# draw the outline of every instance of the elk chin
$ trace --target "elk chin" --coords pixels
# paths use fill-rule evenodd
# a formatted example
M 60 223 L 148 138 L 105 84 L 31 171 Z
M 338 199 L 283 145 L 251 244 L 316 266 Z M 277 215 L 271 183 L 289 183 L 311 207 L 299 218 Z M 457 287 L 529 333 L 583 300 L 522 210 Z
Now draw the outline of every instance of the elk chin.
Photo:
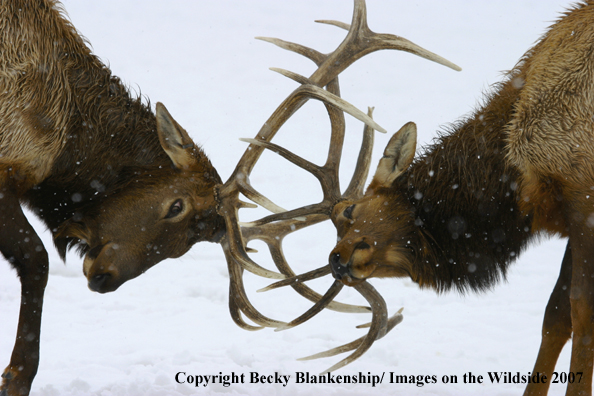
M 358 249 L 354 251 L 351 257 L 351 265 L 350 272 L 353 277 L 360 280 L 362 280 L 371 277 L 376 268 L 375 262 L 371 261 L 373 257 L 374 251 L 373 247 L 370 247 L 366 249 Z
M 410 256 L 410 250 L 393 246 L 389 246 L 386 250 L 382 262 L 385 263 L 377 268 L 376 275 L 378 277 L 395 277 L 400 278 L 409 276 L 414 281 L 413 273 L 412 259 Z
M 346 286 L 353 287 L 360 283 L 365 281 L 367 279 L 363 278 L 357 278 L 352 275 L 345 275 L 340 281 Z

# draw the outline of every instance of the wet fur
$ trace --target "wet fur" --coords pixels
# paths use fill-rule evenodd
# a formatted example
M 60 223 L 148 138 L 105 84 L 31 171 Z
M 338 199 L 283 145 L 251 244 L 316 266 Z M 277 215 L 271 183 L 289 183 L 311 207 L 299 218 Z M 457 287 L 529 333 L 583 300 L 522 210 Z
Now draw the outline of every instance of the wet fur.
M 487 289 L 505 276 L 508 267 L 534 237 L 531 214 L 521 210 L 518 204 L 519 172 L 505 162 L 506 150 L 506 127 L 513 113 L 513 106 L 519 93 L 513 82 L 515 77 L 513 72 L 505 82 L 494 87 L 494 93 L 485 100 L 486 104 L 467 119 L 458 122 L 450 127 L 450 131 L 443 132 L 416 160 L 406 173 L 399 177 L 395 183 L 396 194 L 407 196 L 414 212 L 419 235 L 417 239 L 422 245 L 416 251 L 425 252 L 414 259 L 413 270 L 424 285 L 431 286 L 440 291 L 445 291 L 453 287 L 461 291 L 470 290 L 479 291 Z
M 581 35 L 594 38 L 594 29 L 577 30 L 581 20 L 594 20 L 594 10 L 590 2 L 578 5 L 573 12 L 568 11 L 522 59 L 506 77 L 505 81 L 494 86 L 493 93 L 487 96 L 482 107 L 469 117 L 454 124 L 434 141 L 395 184 L 400 193 L 407 195 L 417 217 L 426 245 L 421 250 L 429 253 L 415 262 L 416 273 L 439 292 L 454 287 L 461 291 L 469 289 L 477 291 L 487 289 L 505 276 L 508 267 L 537 235 L 548 234 L 568 235 L 563 206 L 565 202 L 572 201 L 577 193 L 588 194 L 588 180 L 593 180 L 591 163 L 592 137 L 591 105 L 572 104 L 575 99 L 592 91 L 594 80 L 590 65 L 594 50 L 593 44 L 575 45 L 561 55 L 558 49 L 560 42 Z M 549 109 L 560 109 L 559 114 Z
M 54 234 L 64 222 L 87 211 L 92 211 L 94 206 L 136 179 L 148 184 L 159 169 L 171 169 L 171 161 L 162 148 L 156 133 L 156 120 L 149 103 L 143 103 L 142 98 L 131 95 L 128 89 L 90 50 L 76 30 L 64 18 L 60 5 L 49 1 L 38 4 L 25 1 L 13 1 L 3 4 L 4 12 L 0 20 L 12 19 L 11 24 L 21 24 L 18 29 L 22 37 L 22 47 L 10 51 L 19 60 L 28 52 L 37 59 L 33 62 L 25 59 L 18 65 L 16 60 L 2 64 L 4 74 L 25 76 L 12 78 L 12 91 L 22 92 L 17 100 L 0 100 L 0 114 L 18 113 L 14 122 L 24 122 L 28 125 L 35 124 L 38 135 L 46 136 L 42 140 L 35 137 L 22 143 L 24 147 L 19 150 L 11 129 L 20 134 L 20 127 L 3 127 L 0 139 L 5 154 L 0 163 L 24 163 L 18 172 L 28 175 L 37 171 L 39 161 L 31 158 L 41 158 L 47 169 L 36 178 L 25 177 L 20 188 L 26 191 L 22 194 L 23 200 L 47 225 Z M 203 163 L 204 189 L 211 188 L 221 180 L 204 153 L 199 148 L 195 153 Z M 30 21 L 24 18 L 8 18 L 18 14 L 19 7 L 25 13 L 35 12 L 41 20 L 34 20 L 35 27 L 27 26 Z M 80 241 L 70 240 L 55 240 L 60 253 L 64 257 L 66 247 Z M 28 48 L 27 42 L 39 43 L 36 52 Z M 15 34 L 12 29 L 0 31 L 6 34 Z M 5 45 L 16 40 L 4 38 Z M 62 37 L 57 44 L 53 37 Z M 40 26 L 48 31 L 39 31 Z
M 51 0 L 0 0 L 0 221 L 0 250 L 18 273 L 22 286 L 21 305 L 16 340 L 10 362 L 2 375 L 1 395 L 27 394 L 38 368 L 42 302 L 48 274 L 48 256 L 43 244 L 23 213 L 20 205 L 27 205 L 50 229 L 60 256 L 64 258 L 69 247 L 78 246 L 80 253 L 89 253 L 87 218 L 92 218 L 94 230 L 116 229 L 130 237 L 133 246 L 118 251 L 123 263 L 117 270 L 127 271 L 113 288 L 167 257 L 178 257 L 200 240 L 218 241 L 224 232 L 224 221 L 216 212 L 213 187 L 222 181 L 201 148 L 193 144 L 167 151 L 159 139 L 156 116 L 140 96 L 133 95 L 90 50 L 85 41 L 67 20 L 60 4 Z M 184 206 L 184 215 L 160 224 L 159 232 L 149 244 L 133 233 L 136 220 L 154 219 L 156 215 L 162 220 L 172 204 L 158 201 L 157 193 L 175 182 L 184 188 L 184 199 L 198 204 Z M 141 213 L 142 219 L 118 216 L 150 200 L 152 213 Z M 96 260 L 108 242 L 100 235 L 94 243 L 90 260 Z M 173 121 L 167 121 L 181 137 L 179 126 Z

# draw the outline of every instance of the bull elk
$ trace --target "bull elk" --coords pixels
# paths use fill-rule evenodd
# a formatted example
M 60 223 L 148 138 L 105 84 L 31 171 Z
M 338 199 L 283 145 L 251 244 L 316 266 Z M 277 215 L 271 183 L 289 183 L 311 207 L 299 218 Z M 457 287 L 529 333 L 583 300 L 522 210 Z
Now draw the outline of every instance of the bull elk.
M 126 281 L 139 275 L 165 258 L 182 256 L 194 243 L 201 241 L 219 242 L 225 230 L 223 218 L 216 212 L 214 186 L 222 181 L 203 152 L 161 104 L 157 103 L 155 115 L 141 99 L 132 97 L 128 90 L 88 48 L 73 26 L 64 18 L 59 4 L 52 0 L 11 0 L 0 2 L 0 200 L 0 251 L 16 270 L 21 282 L 21 302 L 16 340 L 10 362 L 2 375 L 1 395 L 27 395 L 38 367 L 41 312 L 48 271 L 48 253 L 22 211 L 21 204 L 30 208 L 51 230 L 57 250 L 63 259 L 69 248 L 76 247 L 84 257 L 84 271 L 90 289 L 102 293 L 113 291 Z
M 273 39 L 269 41 L 307 56 L 320 67 L 308 78 L 286 71 L 278 71 L 302 84 L 279 107 L 257 135 L 225 185 L 204 153 L 159 102 L 155 112 L 132 94 L 91 51 L 64 15 L 60 5 L 56 0 L 3 0 L 0 10 L 0 116 L 0 251 L 16 270 L 21 282 L 21 302 L 16 341 L 8 367 L 3 371 L 0 395 L 27 395 L 38 367 L 41 313 L 48 274 L 48 253 L 20 207 L 27 206 L 48 226 L 62 259 L 69 248 L 76 248 L 84 258 L 83 268 L 90 290 L 109 293 L 167 257 L 179 257 L 198 241 L 221 242 L 229 265 L 231 281 L 229 302 L 232 318 L 241 327 L 252 330 L 264 327 L 289 328 L 304 321 L 325 307 L 346 312 L 367 312 L 371 309 L 331 301 L 343 285 L 337 281 L 323 297 L 299 281 L 283 257 L 281 240 L 289 233 L 327 219 L 336 203 L 360 194 L 368 171 L 373 129 L 382 129 L 367 115 L 340 99 L 337 76 L 358 58 L 380 49 L 401 49 L 456 69 L 456 65 L 397 36 L 375 34 L 367 28 L 364 2 L 356 0 L 352 26 L 343 23 L 324 21 L 350 30 L 348 36 L 335 52 L 325 55 L 305 47 Z M 315 175 L 320 181 L 325 195 L 322 203 L 286 212 L 252 188 L 248 176 L 265 148 L 273 149 Z M 318 167 L 300 159 L 270 142 L 283 123 L 311 97 L 325 102 L 332 124 L 332 142 L 326 166 Z M 244 269 L 262 276 L 281 280 L 315 303 L 307 313 L 288 323 L 270 319 L 259 313 L 247 299 L 242 280 Z M 353 180 L 344 193 L 339 190 L 338 171 L 345 129 L 344 112 L 348 112 L 368 124 Z M 385 303 L 369 284 L 363 283 L 357 288 L 372 305 L 373 322 L 368 336 L 353 345 L 357 349 L 351 360 L 363 353 L 377 337 L 403 318 L 398 312 L 387 324 Z M 250 259 L 246 244 L 255 238 L 265 241 L 280 272 L 264 269 Z M 254 205 L 238 201 L 239 194 L 277 213 L 245 225 L 238 222 L 238 209 Z M 259 325 L 254 327 L 243 320 L 242 313 Z M 329 267 L 313 273 L 330 274 Z
M 570 371 L 584 376 L 567 386 L 567 395 L 590 395 L 592 390 L 592 366 L 594 359 L 594 259 L 594 100 L 594 60 L 591 53 L 594 36 L 594 2 L 583 2 L 571 9 L 551 27 L 534 47 L 527 52 L 473 114 L 445 131 L 415 159 L 416 125 L 409 122 L 390 139 L 372 180 L 363 196 L 336 204 L 331 215 L 340 239 L 328 257 L 334 277 L 344 284 L 357 287 L 364 280 L 375 277 L 409 277 L 421 287 L 443 292 L 453 289 L 461 292 L 486 290 L 505 277 L 509 265 L 540 235 L 558 235 L 569 237 L 559 276 L 545 311 L 540 350 L 533 370 L 550 378 L 562 348 L 573 336 Z M 548 392 L 549 382 L 527 385 L 525 395 L 542 395 Z

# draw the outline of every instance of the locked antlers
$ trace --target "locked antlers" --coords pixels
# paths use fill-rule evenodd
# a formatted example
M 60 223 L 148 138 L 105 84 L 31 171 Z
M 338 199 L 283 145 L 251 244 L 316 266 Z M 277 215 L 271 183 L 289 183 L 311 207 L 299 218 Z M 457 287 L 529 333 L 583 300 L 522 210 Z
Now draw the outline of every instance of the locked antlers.
M 277 39 L 259 38 L 304 56 L 315 62 L 318 68 L 309 78 L 281 69 L 273 69 L 301 85 L 282 102 L 262 127 L 254 139 L 242 139 L 250 144 L 228 181 L 217 188 L 218 210 L 225 219 L 227 233 L 221 242 L 227 260 L 230 278 L 230 312 L 235 323 L 246 330 L 258 330 L 264 327 L 273 327 L 282 330 L 301 324 L 325 308 L 343 312 L 373 312 L 372 321 L 367 335 L 347 345 L 305 359 L 331 356 L 355 349 L 353 353 L 332 367 L 328 371 L 336 370 L 361 356 L 369 347 L 402 320 L 401 310 L 388 320 L 386 303 L 370 283 L 362 282 L 354 288 L 370 303 L 371 307 L 353 306 L 332 301 L 342 288 L 342 283 L 335 281 L 323 297 L 303 283 L 308 280 L 331 274 L 330 265 L 297 276 L 285 260 L 282 247 L 283 238 L 293 232 L 328 219 L 335 204 L 345 199 L 356 199 L 362 195 L 370 164 L 374 130 L 385 132 L 372 118 L 372 109 L 365 114 L 341 98 L 337 76 L 359 58 L 380 49 L 394 49 L 409 52 L 457 70 L 458 66 L 398 36 L 374 33 L 367 26 L 365 1 L 355 0 L 354 14 L 351 25 L 334 21 L 316 21 L 349 30 L 347 36 L 335 51 L 329 54 L 322 54 L 307 47 Z M 250 173 L 265 149 L 273 151 L 317 178 L 323 191 L 323 198 L 321 202 L 286 211 L 269 200 L 253 188 L 249 180 Z M 285 122 L 311 98 L 324 102 L 331 124 L 331 141 L 326 163 L 322 166 L 316 165 L 271 142 L 274 136 Z M 314 303 L 308 311 L 289 323 L 268 318 L 255 309 L 247 297 L 243 282 L 243 270 L 268 278 L 281 280 L 262 291 L 289 285 L 301 295 Z M 345 112 L 365 123 L 363 140 L 353 177 L 343 194 L 340 190 L 338 175 L 345 131 Z M 258 238 L 267 245 L 278 272 L 265 269 L 250 259 L 247 243 Z M 238 209 L 257 206 L 239 200 L 240 193 L 253 202 L 269 210 L 272 214 L 246 224 L 239 224 Z M 242 315 L 244 315 L 258 326 L 246 323 Z

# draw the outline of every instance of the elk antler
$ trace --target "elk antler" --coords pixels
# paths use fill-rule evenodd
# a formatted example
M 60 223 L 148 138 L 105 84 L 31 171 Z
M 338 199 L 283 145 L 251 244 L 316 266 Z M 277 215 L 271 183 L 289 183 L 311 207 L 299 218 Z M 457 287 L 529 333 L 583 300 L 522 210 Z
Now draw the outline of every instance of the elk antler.
M 368 282 L 362 282 L 354 288 L 365 297 L 372 307 L 353 306 L 332 301 L 342 287 L 342 283 L 334 282 L 324 297 L 305 285 L 304 281 L 330 274 L 330 265 L 296 276 L 283 255 L 282 242 L 285 236 L 293 232 L 328 219 L 335 204 L 345 199 L 354 199 L 362 195 L 369 168 L 373 143 L 373 129 L 385 132 L 372 118 L 372 108 L 367 115 L 340 98 L 338 75 L 356 60 L 372 52 L 383 49 L 403 50 L 458 70 L 458 66 L 398 36 L 374 33 L 367 27 L 365 1 L 356 0 L 351 25 L 333 21 L 317 21 L 349 30 L 347 36 L 335 51 L 326 55 L 309 48 L 277 39 L 259 38 L 304 56 L 317 63 L 318 69 L 308 78 L 282 69 L 272 69 L 298 82 L 300 86 L 285 99 L 268 119 L 254 139 L 242 139 L 250 144 L 227 183 L 217 186 L 218 211 L 225 219 L 227 233 L 221 242 L 227 260 L 230 277 L 230 313 L 236 324 L 247 330 L 258 330 L 264 327 L 274 327 L 280 330 L 292 327 L 304 322 L 325 308 L 343 312 L 373 312 L 373 318 L 368 335 L 345 346 L 309 358 L 328 356 L 358 348 L 354 353 L 329 370 L 337 369 L 361 356 L 372 344 L 402 320 L 400 311 L 388 321 L 386 303 Z M 251 186 L 248 177 L 264 149 L 272 150 L 317 178 L 323 191 L 323 198 L 321 202 L 286 211 L 269 200 Z M 310 98 L 324 102 L 331 122 L 331 142 L 326 162 L 323 166 L 316 165 L 271 142 L 282 125 Z M 243 270 L 268 278 L 283 280 L 262 290 L 289 285 L 300 294 L 315 303 L 306 313 L 289 323 L 268 318 L 255 309 L 247 297 L 243 283 Z M 365 123 L 363 142 L 353 176 L 345 192 L 341 194 L 338 175 L 345 130 L 344 111 Z M 265 242 L 279 272 L 270 271 L 253 262 L 248 255 L 246 244 L 255 239 Z M 238 209 L 256 206 L 239 201 L 240 193 L 255 203 L 269 210 L 272 214 L 250 223 L 240 224 L 238 220 Z M 243 320 L 242 313 L 257 325 L 250 325 Z

